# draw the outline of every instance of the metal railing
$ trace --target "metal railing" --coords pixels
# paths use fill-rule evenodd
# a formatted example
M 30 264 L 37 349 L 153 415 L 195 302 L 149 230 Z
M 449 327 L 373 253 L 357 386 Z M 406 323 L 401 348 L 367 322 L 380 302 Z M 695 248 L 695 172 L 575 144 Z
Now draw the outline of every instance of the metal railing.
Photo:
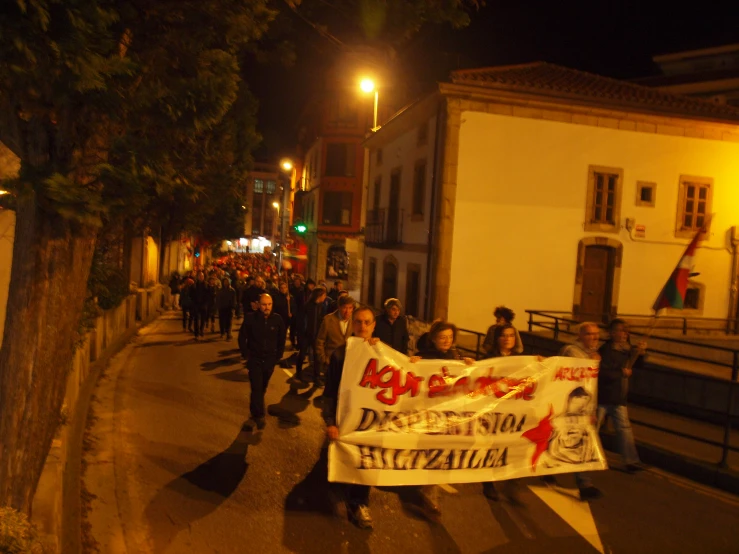
M 737 335 L 737 326 L 734 320 L 726 318 L 711 318 L 668 315 L 662 315 L 655 319 L 653 316 L 641 314 L 623 314 L 619 313 L 617 317 L 627 320 L 631 329 L 649 329 L 654 331 L 677 332 L 686 335 L 692 331 L 703 332 L 716 331 L 726 335 Z M 586 319 L 599 323 L 603 321 L 604 313 L 579 313 L 577 317 L 582 321 Z M 557 314 L 563 316 L 572 316 L 572 312 L 547 310 L 545 311 L 534 311 L 534 313 L 551 314 Z
M 679 359 L 711 364 L 731 369 L 731 377 L 726 379 L 708 376 L 695 373 L 692 377 L 700 381 L 719 383 L 728 389 L 726 409 L 722 412 L 712 412 L 724 420 L 724 436 L 721 442 L 681 432 L 658 425 L 632 418 L 633 423 L 673 435 L 678 436 L 721 448 L 722 454 L 719 466 L 727 467 L 728 455 L 730 451 L 739 452 L 739 448 L 730 444 L 732 425 L 732 413 L 734 409 L 734 399 L 737 389 L 739 374 L 739 349 L 710 345 L 693 341 L 661 335 L 653 338 L 665 342 L 702 348 L 717 352 L 731 354 L 731 362 L 726 362 L 711 360 L 702 357 L 668 351 L 660 349 L 650 348 L 649 352 Z M 535 329 L 545 329 L 551 331 L 553 340 L 560 340 L 560 334 L 575 336 L 577 327 L 580 322 L 572 318 L 570 312 L 526 310 L 528 314 L 528 329 L 532 334 Z M 633 331 L 634 325 L 629 324 L 633 335 L 647 337 L 644 333 Z M 668 373 L 675 371 L 666 368 L 660 369 L 652 367 L 654 371 Z M 635 316 L 618 315 L 625 319 L 630 319 Z M 604 324 L 598 327 L 605 328 Z M 538 320 L 534 317 L 544 318 Z
M 403 219 L 403 209 L 397 209 L 377 208 L 368 211 L 365 228 L 365 244 L 372 246 L 386 247 L 396 245 L 402 243 Z

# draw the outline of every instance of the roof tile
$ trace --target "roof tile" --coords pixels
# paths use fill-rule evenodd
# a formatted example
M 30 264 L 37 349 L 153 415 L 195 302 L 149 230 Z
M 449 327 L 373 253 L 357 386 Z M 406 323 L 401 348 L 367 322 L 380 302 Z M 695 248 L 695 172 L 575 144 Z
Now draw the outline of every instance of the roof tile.
M 537 62 L 528 64 L 452 71 L 451 78 L 453 83 L 514 91 L 548 95 L 566 95 L 574 99 L 598 101 L 613 105 L 703 119 L 720 120 L 734 123 L 739 122 L 739 108 L 727 105 L 716 104 L 702 99 L 670 93 L 623 81 L 544 62 Z

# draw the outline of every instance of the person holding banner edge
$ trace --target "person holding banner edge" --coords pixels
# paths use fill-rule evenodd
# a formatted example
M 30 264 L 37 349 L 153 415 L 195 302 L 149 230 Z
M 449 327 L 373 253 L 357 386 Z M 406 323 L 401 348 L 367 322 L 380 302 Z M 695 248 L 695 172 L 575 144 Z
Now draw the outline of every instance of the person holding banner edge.
M 641 368 L 648 344 L 643 340 L 632 346 L 629 340 L 629 329 L 625 320 L 616 318 L 609 325 L 610 339 L 599 348 L 601 359 L 598 377 L 598 430 L 607 415 L 613 419 L 618 443 L 619 452 L 623 459 L 628 473 L 633 473 L 643 469 L 636 448 L 627 409 L 628 381 L 632 374 L 632 368 Z
M 326 433 L 329 440 L 337 440 L 339 436 L 339 429 L 337 425 L 336 415 L 339 391 L 346 352 L 346 343 L 332 352 L 328 367 L 326 377 L 326 383 L 323 396 L 326 401 L 323 407 L 323 417 L 326 424 Z M 344 494 L 351 519 L 360 529 L 371 529 L 373 525 L 369 504 L 370 487 L 366 485 L 352 484 L 343 484 Z M 372 337 L 375 326 L 375 319 L 374 312 L 369 307 L 361 306 L 352 311 L 352 331 L 353 336 L 367 340 L 372 346 L 381 340 Z

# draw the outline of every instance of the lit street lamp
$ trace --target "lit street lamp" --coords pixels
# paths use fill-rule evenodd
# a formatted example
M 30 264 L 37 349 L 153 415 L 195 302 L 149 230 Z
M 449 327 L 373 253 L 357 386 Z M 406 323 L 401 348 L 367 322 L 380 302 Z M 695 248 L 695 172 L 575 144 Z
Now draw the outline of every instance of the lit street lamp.
M 372 129 L 373 131 L 377 129 L 378 106 L 379 96 L 379 90 L 375 85 L 374 81 L 368 78 L 361 79 L 360 86 L 361 90 L 366 93 L 374 92 L 374 106 L 373 125 Z
M 287 228 L 290 215 L 288 211 L 290 204 L 290 195 L 296 180 L 296 169 L 291 159 L 283 159 L 280 163 L 281 168 L 290 175 L 287 183 L 283 184 L 283 189 L 282 214 L 280 232 L 281 242 L 279 252 L 278 265 L 278 272 L 281 274 L 283 270 L 282 263 L 287 241 Z

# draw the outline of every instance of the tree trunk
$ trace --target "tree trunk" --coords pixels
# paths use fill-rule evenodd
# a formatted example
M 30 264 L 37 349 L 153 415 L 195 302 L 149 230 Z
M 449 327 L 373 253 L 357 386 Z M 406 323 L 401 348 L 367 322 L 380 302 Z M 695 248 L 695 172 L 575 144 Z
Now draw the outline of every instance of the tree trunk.
M 30 514 L 32 501 L 52 440 L 60 422 L 59 415 L 65 393 L 67 376 L 71 367 L 95 244 L 96 230 L 41 211 L 34 196 L 23 194 L 18 200 L 13 260 L 4 335 L 0 355 L 0 496 L 0 506 L 7 505 Z

